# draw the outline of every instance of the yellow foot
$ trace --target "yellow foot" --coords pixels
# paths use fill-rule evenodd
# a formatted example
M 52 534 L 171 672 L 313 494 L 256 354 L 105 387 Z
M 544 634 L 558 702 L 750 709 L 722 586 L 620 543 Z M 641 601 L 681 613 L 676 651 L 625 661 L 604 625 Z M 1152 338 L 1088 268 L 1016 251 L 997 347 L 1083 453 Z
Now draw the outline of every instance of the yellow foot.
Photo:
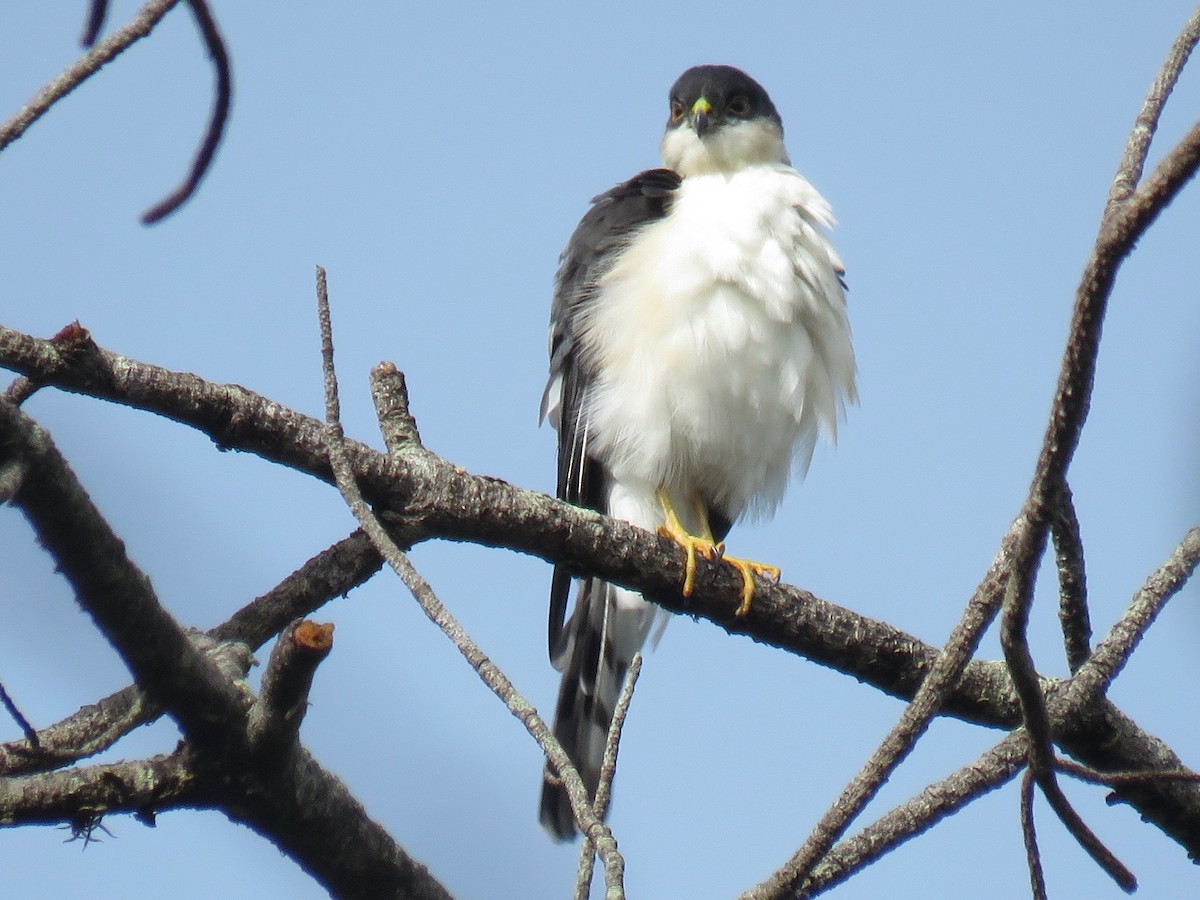
M 777 584 L 781 576 L 781 570 L 775 566 L 734 557 L 723 556 L 724 544 L 717 546 L 723 561 L 737 569 L 742 574 L 743 582 L 741 593 L 741 602 L 735 613 L 736 616 L 743 616 L 749 612 L 756 588 L 752 577 L 756 574 L 772 584 Z
M 691 535 L 676 523 L 669 522 L 656 529 L 660 535 L 676 542 L 683 548 L 686 554 L 685 577 L 682 593 L 685 597 L 690 596 L 694 589 L 697 554 L 711 560 L 722 556 L 722 547 L 711 540 Z
M 660 487 L 657 492 L 657 498 L 664 513 L 665 523 L 656 529 L 659 534 L 678 543 L 686 553 L 685 579 L 682 591 L 683 596 L 689 597 L 694 589 L 696 562 L 697 555 L 710 559 L 720 559 L 737 569 L 742 574 L 743 582 L 736 616 L 743 616 L 750 610 L 755 591 L 754 574 L 772 583 L 778 583 L 781 573 L 779 568 L 763 563 L 725 556 L 723 543 L 713 541 L 706 508 L 699 500 L 694 500 L 696 513 L 704 536 L 692 535 L 681 523 L 665 489 Z

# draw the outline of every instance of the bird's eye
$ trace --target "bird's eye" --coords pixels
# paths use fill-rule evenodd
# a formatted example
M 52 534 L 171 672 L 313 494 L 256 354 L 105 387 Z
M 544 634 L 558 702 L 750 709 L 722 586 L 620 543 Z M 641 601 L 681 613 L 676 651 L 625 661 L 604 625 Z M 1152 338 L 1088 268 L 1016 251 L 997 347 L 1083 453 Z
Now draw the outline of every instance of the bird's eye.
M 683 120 L 684 116 L 684 107 L 682 103 L 678 101 L 672 101 L 670 105 L 670 120 L 672 124 L 677 124 Z
M 749 115 L 750 111 L 750 103 L 748 99 L 745 95 L 735 95 L 728 100 L 726 107 L 728 112 L 732 115 L 739 117 L 744 117 Z

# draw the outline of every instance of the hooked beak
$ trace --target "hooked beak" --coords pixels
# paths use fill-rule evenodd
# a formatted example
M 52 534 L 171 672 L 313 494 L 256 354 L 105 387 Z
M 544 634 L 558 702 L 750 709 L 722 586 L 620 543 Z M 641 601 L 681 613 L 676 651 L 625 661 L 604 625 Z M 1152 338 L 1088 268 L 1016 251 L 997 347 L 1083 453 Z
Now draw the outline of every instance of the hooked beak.
M 712 106 L 702 95 L 694 104 L 691 111 L 691 116 L 693 128 L 698 137 L 704 138 L 711 128 L 712 122 Z

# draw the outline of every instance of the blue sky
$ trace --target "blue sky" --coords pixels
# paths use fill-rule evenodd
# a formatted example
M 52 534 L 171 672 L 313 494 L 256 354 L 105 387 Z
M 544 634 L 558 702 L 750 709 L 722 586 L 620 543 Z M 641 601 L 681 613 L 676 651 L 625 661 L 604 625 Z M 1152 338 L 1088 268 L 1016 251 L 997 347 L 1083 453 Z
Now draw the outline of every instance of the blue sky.
M 313 266 L 328 268 L 348 433 L 378 445 L 365 373 L 382 358 L 405 370 L 426 444 L 467 469 L 544 491 L 553 489 L 554 435 L 535 421 L 545 375 L 545 329 L 555 259 L 591 196 L 655 163 L 669 85 L 685 67 L 706 61 L 741 65 L 767 87 L 783 117 L 793 162 L 833 203 L 848 276 L 861 391 L 835 449 L 823 448 L 774 521 L 734 529 L 731 551 L 781 564 L 787 582 L 941 644 L 1022 502 L 1042 434 L 1074 292 L 1126 134 L 1163 56 L 1191 9 L 1181 0 L 1095 4 L 530 3 L 522 5 L 249 4 L 213 2 L 234 63 L 235 109 L 215 166 L 195 201 L 151 230 L 137 216 L 181 179 L 209 113 L 212 71 L 183 9 L 0 154 L 1 322 L 46 337 L 77 318 L 103 346 L 131 357 L 245 386 L 312 415 L 322 409 Z M 780 866 L 901 712 L 900 704 L 833 672 L 688 619 L 675 620 L 646 664 L 627 730 L 613 814 L 631 897 L 730 898 Z M 460 897 L 561 898 L 569 893 L 576 853 L 549 842 L 536 823 L 539 752 L 389 575 L 316 614 L 336 624 L 335 650 L 318 674 L 303 739 L 408 849 Z M 219 453 L 204 436 L 143 414 L 44 390 L 27 407 L 48 428 L 177 619 L 208 628 L 354 527 L 335 490 L 247 455 Z M 1072 471 L 1098 636 L 1200 515 L 1198 197 L 1195 186 L 1167 211 L 1120 274 L 1107 323 L 1091 417 Z M 0 832 L 5 889 L 14 896 L 323 897 L 323 892 L 268 843 L 214 813 L 177 812 L 148 829 L 126 817 L 106 821 L 114 836 L 84 850 L 51 828 Z M 80 612 L 17 512 L 0 515 L 5 577 L 0 589 L 0 678 L 36 724 L 46 725 L 127 682 L 126 670 Z M 543 652 L 548 565 L 529 556 L 434 542 L 412 555 L 445 602 L 539 709 L 551 713 L 557 680 Z M 839 897 L 1022 896 L 1028 889 L 1012 785 L 987 797 L 838 890 Z M 1111 696 L 1194 765 L 1200 755 L 1192 689 L 1200 675 L 1195 585 L 1172 601 Z M 8 116 L 76 56 L 84 4 L 8 4 L 0 12 L 0 115 Z M 1153 898 L 1193 894 L 1200 877 L 1179 848 L 1095 789 L 1068 784 L 1070 797 Z M 1001 735 L 940 721 L 871 809 L 877 814 L 973 758 Z M 1051 896 L 1120 896 L 1040 804 L 1038 820 Z M 1032 648 L 1043 673 L 1064 674 L 1052 578 L 1042 578 Z M 1195 121 L 1200 77 L 1191 70 L 1169 104 L 1152 161 Z M 163 723 L 136 733 L 109 757 L 133 758 L 172 747 L 174 729 Z M 110 22 L 124 23 L 137 5 L 116 2 Z

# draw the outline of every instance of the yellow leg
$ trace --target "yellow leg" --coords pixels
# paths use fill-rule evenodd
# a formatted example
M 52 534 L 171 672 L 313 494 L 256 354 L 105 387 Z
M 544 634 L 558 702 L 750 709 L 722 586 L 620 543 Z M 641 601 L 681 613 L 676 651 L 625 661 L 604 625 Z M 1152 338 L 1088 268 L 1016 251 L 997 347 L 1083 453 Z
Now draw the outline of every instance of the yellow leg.
M 690 596 L 694 589 L 696 556 L 700 555 L 710 559 L 720 559 L 737 569 L 741 573 L 743 582 L 736 616 L 743 616 L 750 610 L 755 592 L 754 574 L 776 584 L 782 574 L 776 566 L 724 555 L 724 543 L 715 543 L 708 521 L 706 509 L 699 501 L 695 500 L 697 519 L 701 525 L 702 534 L 698 536 L 691 534 L 681 523 L 665 490 L 659 487 L 657 497 L 665 517 L 665 524 L 659 527 L 658 533 L 675 541 L 686 551 L 685 579 L 682 591 L 683 596 Z
M 694 536 L 681 523 L 665 490 L 659 487 L 657 497 L 666 519 L 665 524 L 658 528 L 658 533 L 678 543 L 686 552 L 685 579 L 682 591 L 684 597 L 690 596 L 694 589 L 696 559 L 697 553 L 708 559 L 718 558 L 721 554 L 721 549 L 713 542 L 711 533 L 707 524 L 707 517 L 702 514 L 700 519 L 707 536 Z

